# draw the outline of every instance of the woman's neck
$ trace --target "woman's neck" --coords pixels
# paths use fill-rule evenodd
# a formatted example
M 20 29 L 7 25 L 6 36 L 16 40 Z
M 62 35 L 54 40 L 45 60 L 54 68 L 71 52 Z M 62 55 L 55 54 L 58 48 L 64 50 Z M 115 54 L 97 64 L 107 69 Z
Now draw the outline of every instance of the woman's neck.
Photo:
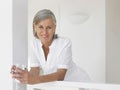
M 48 47 L 52 44 L 53 38 L 52 40 L 44 42 L 42 42 L 42 43 L 45 49 L 46 48 L 50 48 Z

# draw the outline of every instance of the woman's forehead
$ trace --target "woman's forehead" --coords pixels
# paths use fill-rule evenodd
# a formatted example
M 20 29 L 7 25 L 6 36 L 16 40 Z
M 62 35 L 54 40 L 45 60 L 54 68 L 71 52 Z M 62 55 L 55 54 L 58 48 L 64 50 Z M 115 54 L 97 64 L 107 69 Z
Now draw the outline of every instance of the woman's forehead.
M 54 25 L 54 20 L 51 18 L 45 18 L 47 19 L 40 20 L 37 24 L 37 25 L 42 24 L 49 24 Z

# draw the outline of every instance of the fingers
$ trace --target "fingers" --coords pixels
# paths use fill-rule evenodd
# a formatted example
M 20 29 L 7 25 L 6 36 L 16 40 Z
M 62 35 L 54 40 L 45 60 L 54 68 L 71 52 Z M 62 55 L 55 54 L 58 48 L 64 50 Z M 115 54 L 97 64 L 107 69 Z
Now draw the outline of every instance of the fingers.
M 19 81 L 22 83 L 27 84 L 28 82 L 28 78 L 19 78 Z
M 16 74 L 12 74 L 12 78 L 22 78 L 23 76 L 19 73 L 14 73 Z
M 10 74 L 11 73 L 12 74 L 16 72 L 20 72 L 20 73 L 24 72 L 25 69 L 27 72 L 27 67 L 23 65 L 19 66 L 20 65 L 12 65 L 11 70 Z
M 12 65 L 11 70 L 11 72 L 9 73 L 13 74 L 15 72 L 16 68 L 16 66 L 14 65 Z
M 28 72 L 26 68 L 26 70 L 24 70 L 14 65 L 12 65 L 11 70 L 11 72 L 10 72 L 12 76 L 12 78 L 13 78 L 21 83 L 26 84 L 27 84 L 28 80 L 27 81 L 28 76 Z
M 17 67 L 14 65 L 12 65 L 11 69 L 15 69 Z
M 19 72 L 12 74 L 12 78 L 17 79 L 20 83 L 25 84 L 27 84 L 28 80 L 28 76 L 26 71 L 24 74 L 24 71 L 19 69 L 17 71 Z M 23 71 L 23 72 L 22 73 L 22 71 Z
M 28 80 L 23 78 L 16 78 L 15 81 L 16 81 L 23 84 L 28 84 Z
M 15 73 L 12 73 L 12 77 L 15 78 L 19 78 L 26 77 L 28 72 L 25 70 L 19 69 L 21 68 L 15 68 L 17 69 L 13 72 Z

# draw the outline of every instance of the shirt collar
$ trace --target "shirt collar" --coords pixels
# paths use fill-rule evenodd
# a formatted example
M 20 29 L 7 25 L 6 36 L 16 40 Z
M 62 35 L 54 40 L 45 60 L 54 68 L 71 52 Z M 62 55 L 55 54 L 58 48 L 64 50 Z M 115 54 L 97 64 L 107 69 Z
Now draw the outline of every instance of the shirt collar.
M 50 49 L 54 47 L 56 42 L 56 38 L 55 40 L 54 38 L 50 46 L 49 47 Z M 40 42 L 40 46 L 41 48 L 43 44 L 42 43 L 40 39 L 36 39 Z

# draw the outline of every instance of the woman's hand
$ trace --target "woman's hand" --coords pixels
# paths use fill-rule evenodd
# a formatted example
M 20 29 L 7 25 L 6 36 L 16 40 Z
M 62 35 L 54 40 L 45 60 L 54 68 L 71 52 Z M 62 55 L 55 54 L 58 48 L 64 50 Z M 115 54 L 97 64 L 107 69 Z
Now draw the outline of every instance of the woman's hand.
M 39 67 L 32 67 L 30 71 L 26 70 L 22 70 L 22 69 L 13 65 L 11 69 L 12 74 L 12 78 L 16 79 L 17 80 L 21 82 L 19 83 L 26 84 L 35 84 L 40 83 L 47 82 L 51 81 L 64 80 L 64 76 L 65 76 L 67 70 L 65 69 L 58 69 L 58 71 L 50 74 L 44 75 L 39 75 Z
M 18 67 L 17 68 L 14 64 L 11 69 L 12 78 L 17 79 L 19 81 L 21 82 L 19 83 L 26 84 L 34 84 L 39 83 L 39 75 L 33 75 L 29 72 L 27 71 L 29 70 L 22 70 L 22 69 Z

